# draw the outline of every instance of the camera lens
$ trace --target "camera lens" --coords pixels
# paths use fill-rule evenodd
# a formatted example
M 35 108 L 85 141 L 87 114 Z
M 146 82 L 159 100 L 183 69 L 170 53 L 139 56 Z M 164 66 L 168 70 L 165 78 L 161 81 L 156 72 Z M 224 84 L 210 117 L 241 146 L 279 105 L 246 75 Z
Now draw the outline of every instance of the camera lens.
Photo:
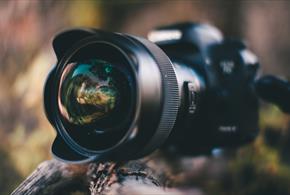
M 88 30 L 72 30 L 58 35 L 53 42 L 58 62 L 49 75 L 45 87 L 45 109 L 48 118 L 57 131 L 57 138 L 53 144 L 52 151 L 57 158 L 68 161 L 82 161 L 86 159 L 127 159 L 141 157 L 153 151 L 165 141 L 173 128 L 178 111 L 179 103 L 179 94 L 177 80 L 173 65 L 163 51 L 154 44 L 144 39 L 128 35 Z M 65 151 L 71 151 L 70 155 Z
M 121 93 L 124 93 L 121 88 L 120 83 L 126 83 L 126 76 L 115 66 L 108 62 L 96 59 L 86 61 L 68 64 L 62 73 L 58 99 L 58 104 L 61 115 L 69 122 L 75 125 L 89 125 L 110 116 L 117 108 L 121 103 Z

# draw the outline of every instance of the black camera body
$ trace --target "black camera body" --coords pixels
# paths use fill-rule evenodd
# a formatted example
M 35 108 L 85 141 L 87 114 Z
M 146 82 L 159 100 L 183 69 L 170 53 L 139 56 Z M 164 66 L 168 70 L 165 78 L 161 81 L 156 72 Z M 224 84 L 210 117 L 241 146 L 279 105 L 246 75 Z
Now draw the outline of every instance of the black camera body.
M 254 90 L 254 81 L 258 67 L 258 62 L 256 58 L 241 41 L 223 39 L 222 35 L 216 28 L 209 25 L 190 23 L 183 23 L 156 29 L 149 34 L 149 38 L 152 42 L 142 38 L 124 34 L 111 33 L 92 29 L 74 29 L 63 32 L 55 37 L 53 45 L 58 61 L 49 74 L 44 91 L 44 105 L 47 118 L 57 131 L 57 136 L 52 147 L 52 152 L 56 158 L 67 162 L 78 163 L 91 161 L 114 160 L 126 160 L 140 158 L 160 147 L 167 149 L 174 148 L 178 153 L 190 155 L 205 154 L 217 147 L 236 147 L 251 141 L 255 138 L 258 132 L 258 99 Z
M 178 120 L 165 146 L 170 147 L 182 154 L 192 155 L 195 154 L 209 154 L 214 147 L 237 147 L 254 140 L 259 131 L 258 123 L 259 119 L 259 112 L 258 98 L 255 91 L 254 84 L 259 66 L 257 58 L 246 46 L 242 41 L 230 39 L 224 39 L 219 31 L 212 26 L 203 24 L 182 23 L 174 25 L 158 28 L 149 34 L 149 39 L 155 42 L 158 46 L 164 50 L 174 64 L 178 72 L 180 65 L 188 66 L 192 72 L 193 70 L 199 79 L 195 80 L 197 83 L 182 80 L 180 87 L 183 91 L 182 97 L 185 99 L 182 111 L 178 116 Z M 165 34 L 175 33 L 180 32 L 180 37 L 167 35 Z M 193 92 L 191 89 L 192 86 L 198 86 L 193 88 Z

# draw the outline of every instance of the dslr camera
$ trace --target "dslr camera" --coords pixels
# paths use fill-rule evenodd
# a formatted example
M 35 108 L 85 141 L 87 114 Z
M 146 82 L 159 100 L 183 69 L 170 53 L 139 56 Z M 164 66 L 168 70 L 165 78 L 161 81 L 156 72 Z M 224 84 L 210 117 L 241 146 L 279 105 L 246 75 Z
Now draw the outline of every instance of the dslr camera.
M 237 147 L 254 140 L 259 131 L 258 122 L 258 97 L 255 89 L 255 81 L 259 67 L 257 58 L 242 41 L 233 39 L 226 39 L 216 27 L 207 24 L 191 23 L 180 23 L 172 25 L 160 27 L 153 30 L 148 34 L 148 39 L 126 34 L 107 32 L 95 29 L 71 29 L 58 34 L 53 41 L 53 47 L 57 57 L 57 62 L 48 75 L 44 90 L 44 105 L 47 118 L 56 130 L 57 135 L 52 147 L 52 152 L 55 158 L 72 163 L 109 160 L 120 161 L 140 158 L 151 153 L 158 148 L 184 155 L 191 155 L 208 154 L 215 148 Z

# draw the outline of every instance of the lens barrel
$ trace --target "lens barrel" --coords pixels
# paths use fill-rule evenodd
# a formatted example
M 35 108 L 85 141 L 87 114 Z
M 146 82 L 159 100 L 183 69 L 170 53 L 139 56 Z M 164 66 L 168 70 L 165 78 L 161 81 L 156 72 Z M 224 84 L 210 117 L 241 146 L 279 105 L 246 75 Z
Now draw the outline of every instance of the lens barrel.
M 171 62 L 164 52 L 154 44 L 142 38 L 90 29 L 74 29 L 62 33 L 56 36 L 53 43 L 58 61 L 48 76 L 44 91 L 44 104 L 47 117 L 57 131 L 57 137 L 52 148 L 52 152 L 56 158 L 69 162 L 82 162 L 106 159 L 117 160 L 137 158 L 146 155 L 160 146 L 168 137 L 174 125 L 180 103 L 178 85 L 175 71 Z

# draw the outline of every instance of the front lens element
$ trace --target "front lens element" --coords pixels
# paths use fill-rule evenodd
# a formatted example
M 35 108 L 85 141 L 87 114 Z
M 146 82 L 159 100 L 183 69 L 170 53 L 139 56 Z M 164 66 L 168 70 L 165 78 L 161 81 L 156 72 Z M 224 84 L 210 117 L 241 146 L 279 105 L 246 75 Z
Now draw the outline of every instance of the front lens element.
M 122 72 L 115 66 L 105 61 L 95 59 L 88 61 L 68 64 L 65 68 L 62 75 L 60 88 L 58 105 L 61 114 L 66 120 L 75 125 L 89 125 L 99 120 L 109 116 L 116 108 L 120 102 L 120 94 L 121 92 L 118 84 L 126 79 Z

